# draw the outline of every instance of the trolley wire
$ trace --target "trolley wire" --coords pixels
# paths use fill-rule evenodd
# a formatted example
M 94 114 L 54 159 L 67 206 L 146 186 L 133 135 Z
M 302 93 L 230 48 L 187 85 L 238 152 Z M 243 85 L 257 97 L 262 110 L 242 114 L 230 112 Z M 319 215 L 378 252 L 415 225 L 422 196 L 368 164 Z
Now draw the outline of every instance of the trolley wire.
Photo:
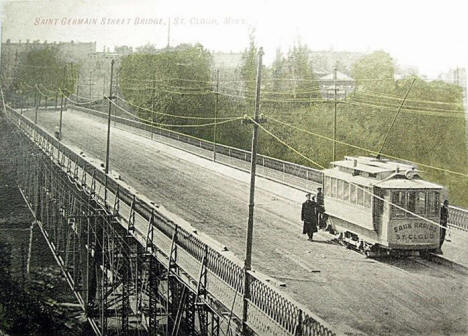
M 297 130 L 323 139 L 353 148 L 367 152 L 371 154 L 377 155 L 379 151 L 376 151 L 366 148 L 335 139 L 307 130 L 301 128 L 287 123 L 276 119 L 268 115 L 268 120 L 271 120 L 275 122 L 283 125 Z M 436 170 L 456 175 L 464 177 L 468 177 L 468 174 L 447 169 L 423 163 L 417 162 L 396 156 L 385 153 L 381 153 L 381 155 L 389 158 L 408 162 L 416 164 L 416 165 Z

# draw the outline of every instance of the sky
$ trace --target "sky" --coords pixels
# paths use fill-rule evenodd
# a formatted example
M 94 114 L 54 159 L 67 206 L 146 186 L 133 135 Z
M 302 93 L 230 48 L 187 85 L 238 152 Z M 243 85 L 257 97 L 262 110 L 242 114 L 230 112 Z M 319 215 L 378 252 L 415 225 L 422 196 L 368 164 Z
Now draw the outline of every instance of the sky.
M 249 31 L 254 29 L 257 44 L 264 48 L 266 63 L 271 62 L 278 47 L 286 53 L 290 46 L 299 41 L 306 44 L 313 50 L 340 50 L 366 52 L 385 49 L 400 65 L 418 68 L 420 73 L 434 79 L 441 73 L 456 67 L 468 67 L 468 49 L 467 36 L 468 2 L 461 0 L 329 0 L 325 1 L 287 0 L 280 1 L 264 0 L 242 0 L 232 1 L 210 0 L 111 0 L 35 0 L 29 1 L 1 0 L 2 41 L 10 40 L 87 41 L 96 41 L 100 52 L 104 46 L 127 45 L 136 46 L 151 43 L 161 47 L 166 46 L 169 32 L 171 45 L 200 42 L 210 50 L 231 51 L 241 51 L 248 46 Z M 74 19 L 89 19 L 79 24 L 74 23 Z

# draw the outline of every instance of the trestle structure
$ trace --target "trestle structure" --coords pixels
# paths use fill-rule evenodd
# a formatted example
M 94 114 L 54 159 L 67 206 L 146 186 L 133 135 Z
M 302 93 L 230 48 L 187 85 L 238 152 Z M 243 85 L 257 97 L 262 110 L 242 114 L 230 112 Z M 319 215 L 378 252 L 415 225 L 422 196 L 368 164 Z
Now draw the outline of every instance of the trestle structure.
M 244 276 L 249 276 L 250 290 L 247 324 L 251 334 L 264 335 L 334 335 L 332 329 L 323 321 L 290 299 L 252 272 L 244 273 L 241 262 L 226 255 L 222 248 L 199 237 L 193 228 L 175 223 L 155 205 L 131 191 L 125 184 L 105 174 L 101 167 L 88 161 L 16 111 L 4 104 L 4 111 L 10 123 L 18 151 L 17 183 L 48 245 L 96 334 L 101 336 L 114 334 L 127 335 L 236 335 L 240 333 Z

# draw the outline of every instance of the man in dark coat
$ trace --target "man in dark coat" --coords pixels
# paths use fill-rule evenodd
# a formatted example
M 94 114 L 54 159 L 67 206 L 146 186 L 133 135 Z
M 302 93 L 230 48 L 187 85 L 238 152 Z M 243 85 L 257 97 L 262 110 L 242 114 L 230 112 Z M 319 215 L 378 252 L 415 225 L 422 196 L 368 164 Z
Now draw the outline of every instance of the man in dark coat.
M 314 196 L 311 201 L 311 195 L 309 192 L 306 196 L 307 200 L 302 204 L 301 220 L 304 222 L 303 227 L 303 233 L 308 235 L 309 240 L 312 240 L 314 232 L 317 232 L 317 204 Z
M 441 224 L 440 231 L 440 243 L 439 248 L 440 250 L 445 239 L 446 231 L 447 224 L 449 215 L 448 210 L 449 203 L 448 200 L 444 200 L 442 208 L 441 206 L 440 219 L 440 226 Z
M 317 224 L 318 228 L 323 229 L 325 229 L 326 225 L 323 219 L 325 211 L 324 204 L 324 197 L 321 186 L 320 188 L 319 186 L 317 189 L 316 197 L 317 207 Z

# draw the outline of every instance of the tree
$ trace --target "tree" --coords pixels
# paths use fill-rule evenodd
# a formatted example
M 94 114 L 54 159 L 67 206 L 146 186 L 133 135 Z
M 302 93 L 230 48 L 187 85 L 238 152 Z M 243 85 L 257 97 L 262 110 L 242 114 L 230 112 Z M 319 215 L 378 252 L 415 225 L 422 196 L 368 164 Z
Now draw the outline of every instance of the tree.
M 307 46 L 298 42 L 293 47 L 288 54 L 287 66 L 289 67 L 290 74 L 293 79 L 292 86 L 294 98 L 298 98 L 307 99 L 320 97 L 319 87 L 314 75 L 311 63 L 309 57 L 310 51 Z
M 376 51 L 371 54 L 365 56 L 353 64 L 351 71 L 352 77 L 356 80 L 356 84 L 360 89 L 372 91 L 385 92 L 392 92 L 394 88 L 394 75 L 395 69 L 394 62 L 390 55 L 383 51 Z
M 131 105 L 141 107 L 138 111 L 138 117 L 160 123 L 173 125 L 196 124 L 208 123 L 206 119 L 196 119 L 196 117 L 213 117 L 213 98 L 211 78 L 211 54 L 199 44 L 193 45 L 183 44 L 174 48 L 161 50 L 154 54 L 136 53 L 122 59 L 119 82 L 122 93 L 125 98 Z M 180 131 L 184 131 L 197 136 L 209 133 L 209 128 L 174 128 Z M 190 118 L 171 117 L 183 115 Z
M 256 92 L 256 85 L 257 65 L 258 51 L 259 49 L 255 42 L 255 30 L 252 29 L 249 34 L 249 47 L 245 49 L 242 55 L 241 63 L 240 68 L 240 74 L 245 86 L 245 96 L 248 97 L 248 105 L 251 106 L 253 105 Z
M 51 97 L 61 90 L 67 95 L 71 94 L 74 90 L 76 77 L 79 69 L 77 65 L 71 66 L 60 58 L 57 48 L 52 47 L 48 47 L 40 50 L 33 50 L 25 54 L 16 71 L 15 78 L 12 86 L 13 92 L 25 94 L 30 96 L 40 90 L 42 94 L 47 95 Z

